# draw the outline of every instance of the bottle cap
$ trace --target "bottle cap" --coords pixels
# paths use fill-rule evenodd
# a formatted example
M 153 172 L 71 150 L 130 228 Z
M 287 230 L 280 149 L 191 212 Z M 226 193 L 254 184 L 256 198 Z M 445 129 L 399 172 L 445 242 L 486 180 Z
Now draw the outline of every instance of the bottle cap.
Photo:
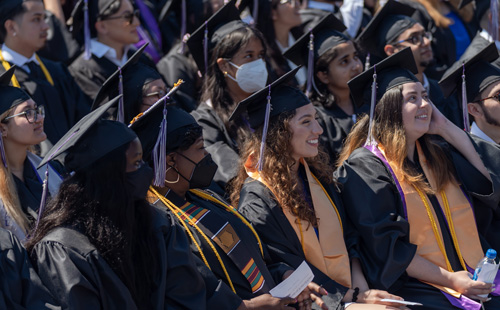
M 497 254 L 497 252 L 493 249 L 488 249 L 486 253 L 486 257 L 489 259 L 495 259 Z

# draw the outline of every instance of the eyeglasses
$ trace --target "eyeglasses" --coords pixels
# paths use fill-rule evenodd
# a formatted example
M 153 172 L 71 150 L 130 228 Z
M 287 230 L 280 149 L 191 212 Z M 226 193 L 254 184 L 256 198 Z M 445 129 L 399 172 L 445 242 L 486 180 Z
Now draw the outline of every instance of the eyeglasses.
M 40 115 L 43 118 L 45 118 L 45 110 L 43 105 L 41 105 L 36 108 L 26 110 L 20 113 L 9 116 L 5 118 L 5 119 L 1 121 L 4 122 L 14 117 L 24 115 L 29 123 L 31 124 L 35 123 Z
M 140 17 L 140 12 L 139 10 L 135 10 L 132 12 L 126 13 L 122 15 L 118 16 L 110 17 L 105 16 L 101 17 L 101 20 L 105 20 L 122 19 L 126 21 L 128 25 L 132 24 L 134 22 L 134 18 L 135 16 L 138 20 Z
M 280 0 L 279 4 L 288 4 L 292 6 L 293 7 L 295 7 L 299 5 L 298 0 Z
M 408 42 L 414 45 L 422 45 L 424 42 L 424 38 L 426 38 L 430 41 L 432 41 L 433 37 L 431 33 L 429 32 L 420 32 L 422 33 L 415 34 L 410 37 L 406 39 L 395 42 L 393 45 L 399 44 L 404 42 Z
M 158 98 L 161 98 L 166 95 L 166 90 L 158 90 L 160 91 L 153 92 L 146 94 L 143 95 L 144 98 L 149 97 L 158 96 Z
M 491 99 L 493 99 L 499 102 L 500 102 L 500 92 L 496 93 L 495 95 L 485 98 L 475 101 L 473 102 L 478 103 L 479 103 L 486 100 Z

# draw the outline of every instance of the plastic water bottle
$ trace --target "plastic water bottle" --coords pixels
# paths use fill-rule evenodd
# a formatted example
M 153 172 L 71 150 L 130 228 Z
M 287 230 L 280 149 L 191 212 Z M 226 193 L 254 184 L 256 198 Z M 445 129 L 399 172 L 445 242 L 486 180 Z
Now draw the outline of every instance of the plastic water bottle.
M 473 280 L 480 281 L 487 283 L 493 283 L 496 276 L 498 270 L 498 266 L 495 261 L 496 256 L 497 254 L 495 250 L 490 249 L 486 252 L 486 256 L 478 263 L 474 273 Z M 487 294 L 483 295 L 477 295 L 485 298 L 489 295 Z

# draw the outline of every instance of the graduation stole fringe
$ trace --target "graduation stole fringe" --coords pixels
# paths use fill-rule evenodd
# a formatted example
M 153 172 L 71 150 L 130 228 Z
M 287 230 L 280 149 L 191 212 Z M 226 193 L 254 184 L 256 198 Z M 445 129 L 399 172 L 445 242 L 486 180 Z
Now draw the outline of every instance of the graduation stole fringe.
M 287 208 L 285 203 L 280 202 L 283 212 L 299 238 L 306 260 L 338 283 L 346 287 L 351 287 L 351 280 L 350 263 L 348 254 L 343 236 L 343 227 L 340 215 L 336 206 L 318 179 L 313 175 L 305 161 L 301 158 L 300 162 L 304 165 L 311 194 L 312 201 L 315 214 L 318 219 L 319 241 L 312 225 L 302 225 L 302 221 Z M 264 180 L 258 170 L 255 169 L 253 163 L 253 155 L 250 155 L 245 164 L 245 168 L 249 177 L 261 182 L 272 192 L 271 188 Z
M 235 289 L 225 266 L 213 242 L 219 246 L 235 264 L 249 283 L 253 294 L 261 291 L 265 293 L 270 292 L 263 276 L 253 258 L 247 253 L 246 249 L 243 245 L 239 246 L 240 240 L 236 232 L 229 222 L 227 222 L 211 214 L 209 210 L 187 202 L 182 206 L 177 206 L 165 197 L 161 195 L 152 187 L 150 187 L 151 192 L 175 215 L 183 226 L 198 250 L 205 264 L 210 268 L 208 261 L 199 244 L 187 226 L 188 225 L 192 226 L 207 243 L 215 254 L 230 286 L 234 293 L 236 293 Z M 221 206 L 227 211 L 240 219 L 252 232 L 258 242 L 261 253 L 263 256 L 263 251 L 260 239 L 254 229 L 247 220 L 242 217 L 233 207 L 225 203 L 205 192 L 200 190 L 189 190 L 192 194 Z
M 385 157 L 383 147 L 379 145 L 377 149 L 368 149 L 381 159 L 388 168 L 392 175 L 401 197 L 405 211 L 405 216 L 409 223 L 410 229 L 410 243 L 417 245 L 417 254 L 446 270 L 454 272 L 447 256 L 441 229 L 434 209 L 426 194 L 403 181 L 401 173 Z M 473 270 L 470 266 L 475 267 L 484 255 L 480 242 L 471 203 L 458 185 L 449 183 L 436 196 L 440 206 L 453 241 L 453 245 L 461 264 L 463 270 Z M 447 297 L 455 306 L 458 301 L 454 299 L 461 299 L 460 308 L 471 309 L 469 300 L 454 290 L 435 284 L 427 283 L 456 298 Z M 427 161 L 418 140 L 416 146 L 419 158 L 420 164 L 431 187 L 436 190 L 434 175 L 427 165 Z

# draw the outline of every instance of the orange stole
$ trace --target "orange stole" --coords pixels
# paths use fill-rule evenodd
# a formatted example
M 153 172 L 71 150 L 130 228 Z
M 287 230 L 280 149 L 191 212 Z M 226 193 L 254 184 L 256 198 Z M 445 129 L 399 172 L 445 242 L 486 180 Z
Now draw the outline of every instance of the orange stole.
M 405 196 L 408 220 L 410 228 L 410 242 L 417 245 L 417 254 L 423 257 L 437 265 L 451 272 L 446 254 L 440 249 L 444 247 L 442 232 L 438 222 L 437 217 L 430 201 L 425 193 L 423 194 L 425 198 L 430 210 L 426 210 L 426 207 L 415 187 L 414 187 L 403 181 L 399 181 L 400 184 Z M 449 214 L 446 210 L 441 192 L 435 195 L 446 218 L 454 243 L 454 248 L 468 266 L 474 268 L 484 255 L 480 242 L 472 208 L 468 200 L 458 185 L 450 183 L 444 187 L 444 192 L 448 201 L 449 209 Z M 431 187 L 436 191 L 436 185 L 434 175 L 427 165 L 427 161 L 418 141 L 416 144 L 420 164 Z M 448 288 L 428 283 L 456 297 L 460 297 L 460 293 Z M 399 180 L 403 179 L 401 175 L 397 170 L 395 166 L 388 161 L 391 167 Z M 437 225 L 438 238 L 437 240 L 433 228 L 433 222 Z M 450 227 L 453 225 L 455 234 Z M 383 154 L 383 149 L 379 147 Z M 465 271 L 467 266 L 463 266 Z M 429 211 L 432 219 L 429 216 Z
M 312 226 L 307 222 L 302 225 L 300 219 L 293 214 L 288 208 L 284 208 L 281 202 L 283 212 L 296 233 L 302 245 L 306 260 L 338 283 L 349 288 L 351 287 L 351 281 L 350 262 L 343 236 L 343 230 L 341 220 L 335 205 L 321 185 L 310 171 L 306 162 L 302 158 L 300 162 L 304 165 L 311 194 L 314 209 L 318 222 L 319 240 Z M 259 181 L 270 189 L 257 170 L 251 155 L 244 164 L 248 175 L 252 178 Z

